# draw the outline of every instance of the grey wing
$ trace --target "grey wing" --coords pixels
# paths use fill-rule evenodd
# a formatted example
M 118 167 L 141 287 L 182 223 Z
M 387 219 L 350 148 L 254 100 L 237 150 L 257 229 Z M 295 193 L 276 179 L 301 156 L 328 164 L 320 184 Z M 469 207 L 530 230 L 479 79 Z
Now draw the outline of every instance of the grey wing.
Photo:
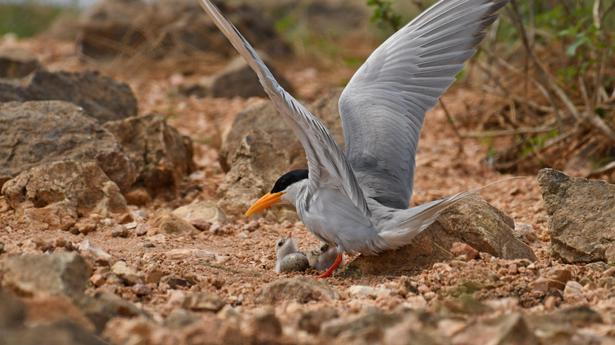
M 261 84 L 278 111 L 284 118 L 300 141 L 306 153 L 308 164 L 311 195 L 316 191 L 321 183 L 325 183 L 329 186 L 333 185 L 341 190 L 365 216 L 369 216 L 370 212 L 364 196 L 350 165 L 347 161 L 343 153 L 323 123 L 281 87 L 267 67 L 244 37 L 220 12 L 209 0 L 200 0 L 201 6 L 234 47 L 242 56 L 256 73 Z
M 476 46 L 483 37 L 485 28 L 496 19 L 496 11 L 506 4 L 508 0 L 440 0 L 384 42 L 367 60 L 355 74 L 341 95 L 339 105 L 346 145 L 346 156 L 367 196 L 386 206 L 401 209 L 407 208 L 412 193 L 416 151 L 425 113 L 436 104 L 439 97 L 454 81 L 464 62 L 473 55 Z

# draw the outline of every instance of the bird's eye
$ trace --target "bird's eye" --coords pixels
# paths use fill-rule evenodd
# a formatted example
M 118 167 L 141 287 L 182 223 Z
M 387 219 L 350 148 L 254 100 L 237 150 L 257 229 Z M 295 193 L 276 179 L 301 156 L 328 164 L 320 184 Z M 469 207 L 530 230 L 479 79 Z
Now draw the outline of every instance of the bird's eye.
M 280 240 L 277 245 L 279 246 L 277 247 L 281 247 L 283 244 L 282 240 L 281 242 Z

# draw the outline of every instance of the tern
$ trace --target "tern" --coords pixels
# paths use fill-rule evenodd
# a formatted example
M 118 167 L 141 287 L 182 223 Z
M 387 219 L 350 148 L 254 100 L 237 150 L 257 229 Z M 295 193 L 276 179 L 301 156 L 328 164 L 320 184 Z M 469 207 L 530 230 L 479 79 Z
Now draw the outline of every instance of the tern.
M 351 79 L 343 91 L 339 101 L 339 109 L 346 146 L 344 152 L 338 145 L 322 121 L 282 88 L 251 45 L 209 0 L 200 0 L 203 9 L 258 76 L 259 81 L 276 108 L 295 134 L 305 150 L 308 166 L 307 170 L 293 170 L 281 176 L 275 183 L 272 190 L 261 198 L 246 212 L 247 217 L 260 212 L 279 202 L 293 204 L 300 219 L 311 233 L 337 250 L 336 260 L 320 277 L 329 277 L 343 260 L 343 252 L 373 255 L 409 244 L 415 236 L 431 225 L 446 208 L 474 192 L 464 192 L 410 208 L 408 203 L 412 197 L 416 150 L 425 115 L 454 81 L 465 61 L 473 55 L 487 28 L 497 17 L 497 12 L 509 0 L 440 0 L 390 37 L 372 53 Z

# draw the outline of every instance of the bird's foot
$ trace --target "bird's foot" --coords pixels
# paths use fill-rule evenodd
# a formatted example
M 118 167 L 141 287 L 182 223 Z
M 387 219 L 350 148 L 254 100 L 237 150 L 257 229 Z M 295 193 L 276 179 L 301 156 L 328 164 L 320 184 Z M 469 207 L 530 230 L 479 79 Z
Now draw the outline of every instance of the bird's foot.
M 335 270 L 339 267 L 342 262 L 343 258 L 343 253 L 339 252 L 334 262 L 327 270 L 327 271 L 318 276 L 320 277 L 318 278 L 327 278 L 331 276 Z

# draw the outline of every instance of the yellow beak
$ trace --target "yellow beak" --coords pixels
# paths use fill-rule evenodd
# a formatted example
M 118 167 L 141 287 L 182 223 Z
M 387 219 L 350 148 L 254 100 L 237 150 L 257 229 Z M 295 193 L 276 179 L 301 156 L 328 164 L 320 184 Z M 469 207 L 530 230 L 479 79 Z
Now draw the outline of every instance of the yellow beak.
M 279 202 L 284 194 L 284 192 L 279 192 L 277 193 L 268 193 L 255 202 L 244 215 L 248 216 L 248 217 L 254 214 L 262 211 L 272 206 L 276 203 Z

